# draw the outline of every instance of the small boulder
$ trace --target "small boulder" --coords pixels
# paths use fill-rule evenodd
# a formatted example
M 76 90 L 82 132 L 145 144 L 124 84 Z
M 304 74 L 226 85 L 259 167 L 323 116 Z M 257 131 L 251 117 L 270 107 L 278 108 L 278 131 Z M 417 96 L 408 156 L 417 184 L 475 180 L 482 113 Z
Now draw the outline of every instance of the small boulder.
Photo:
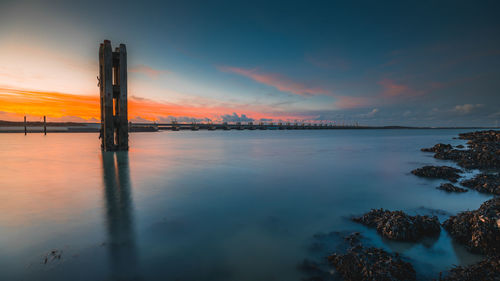
M 426 236 L 435 236 L 440 234 L 440 226 L 437 216 L 432 217 L 419 215 L 415 216 L 410 216 L 401 211 L 392 211 L 381 209 L 374 209 L 360 217 L 353 217 L 352 220 L 370 227 L 375 227 L 382 236 L 388 239 L 400 241 L 416 241 Z
M 451 144 L 447 144 L 439 143 L 430 148 L 422 148 L 421 151 L 426 152 L 433 152 L 435 153 L 448 151 L 452 149 L 452 145 Z
M 500 256 L 489 257 L 480 262 L 467 266 L 457 266 L 452 269 L 448 272 L 444 273 L 445 277 L 438 280 L 443 281 L 465 281 L 488 280 L 500 280 Z
M 480 174 L 471 179 L 462 181 L 461 184 L 465 186 L 483 193 L 487 193 L 496 195 L 500 195 L 500 175 L 490 174 Z
M 472 211 L 468 211 L 462 212 L 455 216 L 452 216 L 442 224 L 443 226 L 455 240 L 466 245 L 471 251 L 484 254 L 496 254 L 500 253 L 500 226 L 499 222 L 500 218 L 500 197 L 497 197 L 484 202 L 479 209 Z
M 411 281 L 416 280 L 416 272 L 410 263 L 404 261 L 397 255 L 390 254 L 382 249 L 376 248 L 365 248 L 359 245 L 349 249 L 346 254 L 338 254 L 336 253 L 328 257 L 328 260 L 342 276 L 345 281 L 375 280 L 400 281 Z
M 423 177 L 436 178 L 446 179 L 452 182 L 457 182 L 458 178 L 460 178 L 460 175 L 458 173 L 464 172 L 462 170 L 447 166 L 424 166 L 424 167 L 413 170 L 412 173 L 413 174 L 417 176 Z
M 436 189 L 443 190 L 447 192 L 456 192 L 460 193 L 467 192 L 469 191 L 466 189 L 455 186 L 452 184 L 448 183 L 444 183 L 437 187 L 436 188 Z

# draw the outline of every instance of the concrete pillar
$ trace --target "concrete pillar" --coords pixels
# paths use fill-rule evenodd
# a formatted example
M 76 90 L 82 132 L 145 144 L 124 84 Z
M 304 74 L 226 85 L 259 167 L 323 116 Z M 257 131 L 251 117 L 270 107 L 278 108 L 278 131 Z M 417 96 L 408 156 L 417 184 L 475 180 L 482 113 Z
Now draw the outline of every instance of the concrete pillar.
M 127 62 L 126 48 L 124 44 L 120 44 L 120 47 L 115 49 L 115 52 L 112 51 L 111 42 L 106 40 L 100 45 L 99 54 L 99 79 L 100 95 L 101 117 L 101 134 L 102 144 L 101 146 L 103 151 L 109 151 L 128 150 L 128 127 L 127 92 Z

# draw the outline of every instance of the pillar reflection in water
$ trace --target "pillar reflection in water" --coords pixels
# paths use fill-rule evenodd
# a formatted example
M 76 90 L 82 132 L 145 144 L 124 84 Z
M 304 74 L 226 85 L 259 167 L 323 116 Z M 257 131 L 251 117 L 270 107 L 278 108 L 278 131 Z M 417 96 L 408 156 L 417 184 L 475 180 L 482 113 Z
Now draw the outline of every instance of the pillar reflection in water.
M 136 247 L 135 243 L 133 217 L 131 189 L 129 166 L 128 152 L 102 152 L 103 177 L 105 190 L 104 195 L 105 202 L 106 220 L 108 235 L 108 241 L 109 255 L 112 275 L 115 280 L 136 280 L 138 276 Z

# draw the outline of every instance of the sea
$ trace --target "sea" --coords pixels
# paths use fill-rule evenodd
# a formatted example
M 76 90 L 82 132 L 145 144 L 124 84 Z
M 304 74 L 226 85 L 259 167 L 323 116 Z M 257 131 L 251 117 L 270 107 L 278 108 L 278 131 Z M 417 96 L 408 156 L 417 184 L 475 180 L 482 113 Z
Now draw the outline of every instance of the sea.
M 334 130 L 212 131 L 166 131 L 130 134 L 130 150 L 126 152 L 101 152 L 100 141 L 96 133 L 0 134 L 0 280 L 212 280 L 217 281 L 302 280 L 312 276 L 303 264 L 312 263 L 325 264 L 326 257 L 342 247 L 344 235 L 360 231 L 364 245 L 380 247 L 392 253 L 397 252 L 416 269 L 418 279 L 427 280 L 456 265 L 466 265 L 482 259 L 453 241 L 443 228 L 439 237 L 411 243 L 383 240 L 374 229 L 352 222 L 350 218 L 377 208 L 405 211 L 410 214 L 436 215 L 441 222 L 462 211 L 475 209 L 492 197 L 473 191 L 457 194 L 435 189 L 446 180 L 420 178 L 410 174 L 412 170 L 425 165 L 441 165 L 456 166 L 453 162 L 435 159 L 432 154 L 419 151 L 436 143 L 467 144 L 464 140 L 457 139 L 458 133 L 474 131 L 470 129 L 340 129 Z M 477 171 L 463 171 L 466 178 L 475 175 Z M 331 267 L 328 272 L 335 281 L 337 275 Z

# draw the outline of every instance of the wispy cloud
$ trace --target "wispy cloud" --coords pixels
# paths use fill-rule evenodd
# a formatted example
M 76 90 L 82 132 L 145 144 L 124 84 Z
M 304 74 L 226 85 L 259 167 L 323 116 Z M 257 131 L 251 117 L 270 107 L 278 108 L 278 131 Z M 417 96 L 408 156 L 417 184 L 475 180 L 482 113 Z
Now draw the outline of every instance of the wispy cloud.
M 217 67 L 220 71 L 233 73 L 241 75 L 249 78 L 255 81 L 266 85 L 271 86 L 283 92 L 287 92 L 302 96 L 308 96 L 322 94 L 328 94 L 330 91 L 317 87 L 310 87 L 303 83 L 296 82 L 289 78 L 279 74 L 268 73 L 264 73 L 260 72 L 256 69 L 246 69 L 242 68 L 225 66 Z
M 452 110 L 453 112 L 464 115 L 469 114 L 475 111 L 484 106 L 483 104 L 465 104 L 463 105 L 456 105 Z
M 357 115 L 361 118 L 372 118 L 376 116 L 379 111 L 379 109 L 377 108 L 375 108 L 370 111 L 370 112 L 363 114 Z
M 385 78 L 377 82 L 382 88 L 378 93 L 374 93 L 370 95 L 358 96 L 332 95 L 336 98 L 335 105 L 336 107 L 342 109 L 365 108 L 376 106 L 382 106 L 402 102 L 407 102 L 409 98 L 414 98 L 425 94 L 429 92 L 429 90 L 426 91 L 422 90 L 417 90 L 406 84 L 396 82 L 394 80 Z
M 135 73 L 139 73 L 155 79 L 159 77 L 160 75 L 170 73 L 169 71 L 165 70 L 161 70 L 155 69 L 151 67 L 144 65 L 137 65 L 130 68 L 129 69 L 130 72 Z
M 488 116 L 488 117 L 492 118 L 496 118 L 500 117 L 500 111 L 493 113 Z

